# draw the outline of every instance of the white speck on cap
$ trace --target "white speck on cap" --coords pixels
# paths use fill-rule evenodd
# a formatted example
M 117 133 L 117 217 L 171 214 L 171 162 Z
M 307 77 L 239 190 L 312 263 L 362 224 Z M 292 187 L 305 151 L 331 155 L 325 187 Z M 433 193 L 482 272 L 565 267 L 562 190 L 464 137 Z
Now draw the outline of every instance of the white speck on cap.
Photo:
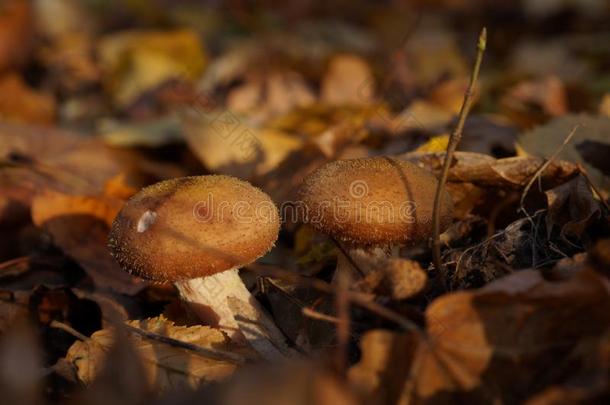
M 142 233 L 144 232 L 154 223 L 157 216 L 157 213 L 147 210 L 140 218 L 137 225 L 137 231 L 138 233 Z

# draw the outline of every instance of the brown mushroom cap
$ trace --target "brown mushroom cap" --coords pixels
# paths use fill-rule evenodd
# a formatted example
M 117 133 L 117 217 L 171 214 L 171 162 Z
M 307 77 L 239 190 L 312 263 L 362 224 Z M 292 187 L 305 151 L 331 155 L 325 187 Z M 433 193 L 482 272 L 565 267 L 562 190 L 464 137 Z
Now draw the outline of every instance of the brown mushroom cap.
M 109 245 L 112 253 L 123 269 L 141 277 L 155 281 L 176 281 L 203 277 L 251 263 L 271 249 L 276 241 L 280 226 L 278 209 L 265 193 L 246 182 L 229 176 L 212 175 L 171 179 L 145 188 L 128 200 L 114 221 L 109 236 Z
M 385 157 L 376 157 L 334 161 L 319 168 L 306 178 L 299 192 L 300 198 L 304 205 L 305 221 L 324 233 L 343 241 L 358 245 L 412 244 L 423 241 L 431 236 L 434 198 L 438 182 L 435 176 L 413 164 L 395 158 Z M 440 218 L 442 230 L 446 229 L 453 219 L 453 205 L 450 195 L 445 192 L 442 199 Z

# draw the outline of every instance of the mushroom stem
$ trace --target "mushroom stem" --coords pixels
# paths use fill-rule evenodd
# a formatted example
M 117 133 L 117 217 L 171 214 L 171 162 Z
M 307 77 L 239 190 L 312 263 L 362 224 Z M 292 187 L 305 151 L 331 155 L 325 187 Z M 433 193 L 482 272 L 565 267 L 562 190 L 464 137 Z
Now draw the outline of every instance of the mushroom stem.
M 348 244 L 342 244 L 342 242 L 336 242 L 341 251 L 337 259 L 337 265 L 335 274 L 332 281 L 335 282 L 339 274 L 343 274 L 348 275 L 350 280 L 359 280 L 365 277 L 370 273 L 374 271 L 376 264 L 385 262 L 393 254 L 390 250 L 375 246 L 369 247 L 358 247 Z
M 247 342 L 267 360 L 276 360 L 284 358 L 290 353 L 282 333 L 265 313 L 258 302 L 246 287 L 240 277 L 237 269 L 232 269 L 209 276 L 180 281 L 175 283 L 183 300 L 188 303 L 190 308 L 203 322 L 218 327 L 228 334 L 231 339 L 240 343 Z

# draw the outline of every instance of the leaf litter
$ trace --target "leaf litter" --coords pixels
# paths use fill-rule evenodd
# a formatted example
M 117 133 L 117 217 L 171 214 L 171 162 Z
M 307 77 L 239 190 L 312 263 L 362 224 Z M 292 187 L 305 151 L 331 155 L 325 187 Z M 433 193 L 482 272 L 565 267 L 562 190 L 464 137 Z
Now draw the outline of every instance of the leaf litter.
M 0 7 L 0 120 L 0 392 L 9 403 L 131 404 L 254 403 L 301 404 L 605 403 L 610 391 L 610 213 L 609 209 L 610 97 L 606 25 L 610 11 L 602 2 L 536 2 L 496 5 L 447 1 L 316 6 L 307 2 L 263 5 L 138 2 L 117 3 L 7 0 Z M 171 178 L 208 174 L 236 176 L 268 193 L 280 210 L 282 229 L 272 251 L 241 270 L 241 279 L 287 341 L 291 355 L 281 361 L 265 361 L 248 340 L 233 339 L 214 324 L 202 324 L 170 283 L 153 283 L 125 273 L 109 253 L 107 237 L 117 213 L 142 187 Z M 430 244 L 347 247 L 308 226 L 298 209 L 298 191 L 305 178 L 322 165 L 339 159 L 389 156 L 412 163 L 440 178 L 466 93 L 474 105 L 456 152 L 451 153 L 445 187 L 454 204 L 453 223 L 439 237 L 441 266 L 435 265 Z M 469 87 L 477 33 L 485 25 L 489 31 L 480 77 Z M 228 295 L 228 306 L 245 329 L 255 316 L 250 306 Z M 340 275 L 346 269 L 354 276 L 348 284 Z

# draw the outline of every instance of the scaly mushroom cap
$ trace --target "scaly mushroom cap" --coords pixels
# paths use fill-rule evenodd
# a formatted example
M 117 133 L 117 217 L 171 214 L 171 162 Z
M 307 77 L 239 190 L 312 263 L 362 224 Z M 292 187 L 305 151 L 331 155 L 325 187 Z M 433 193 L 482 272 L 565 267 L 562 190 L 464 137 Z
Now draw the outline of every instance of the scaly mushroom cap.
M 334 161 L 319 168 L 306 178 L 299 192 L 300 199 L 304 203 L 305 221 L 324 233 L 343 241 L 358 245 L 414 244 L 425 240 L 431 236 L 434 198 L 438 182 L 435 176 L 427 171 L 411 163 L 388 157 L 376 157 Z M 453 219 L 453 204 L 450 196 L 446 191 L 442 197 L 440 217 L 441 230 L 446 229 Z
M 177 281 L 207 276 L 251 263 L 271 249 L 277 238 L 280 226 L 278 209 L 265 193 L 246 182 L 229 176 L 212 175 L 171 179 L 142 189 L 127 202 L 113 222 L 109 237 L 109 246 L 113 255 L 123 269 L 143 278 L 155 281 Z

